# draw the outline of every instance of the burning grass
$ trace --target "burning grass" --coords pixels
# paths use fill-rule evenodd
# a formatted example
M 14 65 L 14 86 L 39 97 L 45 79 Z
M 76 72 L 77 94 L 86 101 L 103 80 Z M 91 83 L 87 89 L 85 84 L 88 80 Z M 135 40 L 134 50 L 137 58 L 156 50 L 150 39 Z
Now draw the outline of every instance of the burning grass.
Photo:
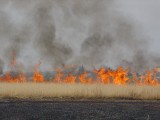
M 154 70 L 149 70 L 139 75 L 136 73 L 130 73 L 129 69 L 125 69 L 121 66 L 114 70 L 104 67 L 98 69 L 94 69 L 90 71 L 74 69 L 66 67 L 56 69 L 52 74 L 55 75 L 50 78 L 45 78 L 44 74 L 40 72 L 38 68 L 41 66 L 41 62 L 36 65 L 35 66 L 33 74 L 30 77 L 18 67 L 17 71 L 16 68 L 17 64 L 15 58 L 14 56 L 11 62 L 11 70 L 0 75 L 0 98 L 4 99 L 6 98 L 29 99 L 47 99 L 45 98 L 52 99 L 58 99 L 62 98 L 67 99 L 65 98 L 72 99 L 134 99 L 155 100 L 160 99 L 160 84 L 158 76 L 159 72 L 157 68 L 152 69 Z M 16 69 L 17 74 L 12 74 Z
M 72 99 L 93 99 L 91 100 L 100 99 L 128 99 L 147 100 L 159 100 L 160 98 L 160 85 L 155 86 L 139 85 L 116 85 L 110 84 L 106 85 L 102 84 L 80 84 L 76 83 L 74 84 L 56 83 L 52 83 L 48 82 L 50 83 L 0 83 L 0 98 L 3 99 L 9 99 L 7 98 L 14 99 L 34 99 L 38 100 L 49 99 Z

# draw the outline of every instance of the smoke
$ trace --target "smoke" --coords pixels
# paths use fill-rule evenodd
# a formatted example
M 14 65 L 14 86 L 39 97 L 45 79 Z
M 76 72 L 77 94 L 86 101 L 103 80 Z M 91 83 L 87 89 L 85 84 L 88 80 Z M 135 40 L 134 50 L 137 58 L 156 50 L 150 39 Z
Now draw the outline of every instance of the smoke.
M 44 5 L 39 5 L 35 11 L 35 19 L 37 24 L 36 25 L 36 31 L 39 31 L 36 33 L 36 37 L 35 44 L 38 49 L 39 49 L 41 57 L 43 57 L 40 59 L 44 59 L 46 60 L 52 64 L 52 63 L 57 65 L 61 65 L 65 63 L 65 60 L 69 59 L 71 56 L 72 52 L 71 48 L 68 47 L 63 44 L 59 43 L 56 41 L 56 37 L 55 32 L 56 34 L 56 29 L 54 23 L 52 22 L 51 15 L 49 15 L 49 11 L 51 8 L 50 4 L 45 3 L 45 7 Z
M 85 40 L 82 44 L 81 56 L 78 59 L 83 61 L 81 62 L 90 65 L 101 65 L 101 63 L 110 63 L 109 66 L 116 67 L 120 65 L 124 66 L 125 67 L 129 67 L 134 71 L 141 71 L 146 69 L 150 69 L 157 66 L 159 62 L 160 58 L 155 55 L 152 53 L 150 53 L 149 41 L 141 36 L 135 31 L 139 31 L 132 25 L 135 25 L 127 22 L 129 21 L 125 21 L 124 18 L 119 17 L 117 21 L 113 23 L 115 25 L 111 28 L 106 26 L 106 28 L 110 28 L 109 31 L 102 33 L 102 31 L 96 31 L 96 29 L 93 29 L 93 31 L 91 35 L 85 39 Z M 114 19 L 109 22 L 114 21 Z
M 2 4 L 1 8 L 0 11 L 0 43 L 0 51 L 1 62 L 1 66 L 9 65 L 8 64 L 11 59 L 14 52 L 17 58 L 19 56 L 21 51 L 25 45 L 28 41 L 29 40 L 28 35 L 29 37 L 30 33 L 29 29 L 27 25 L 22 25 L 22 26 L 14 24 L 14 20 L 11 19 L 10 11 L 7 7 L 5 8 L 2 7 L 4 5 Z M 6 2 L 2 1 L 2 3 L 4 3 Z M 2 65 L 3 62 L 4 65 Z
M 124 17 L 120 12 L 113 8 L 117 5 L 115 1 L 104 1 L 98 2 L 100 1 L 93 1 L 95 2 L 89 3 L 84 9 L 81 5 L 78 9 L 73 11 L 74 16 L 76 16 L 80 19 L 82 19 L 78 16 L 83 16 L 91 20 L 90 23 L 88 33 L 86 37 L 81 46 L 81 50 L 76 59 L 72 62 L 84 64 L 87 66 L 100 66 L 104 65 L 114 67 L 121 65 L 125 67 L 129 67 L 134 71 L 141 71 L 147 69 L 151 69 L 152 67 L 156 67 L 159 63 L 160 58 L 149 51 L 151 50 L 149 41 L 150 39 L 146 37 L 148 36 L 144 36 L 140 33 L 142 33 L 141 29 L 136 24 L 134 20 L 131 20 Z M 82 2 L 80 3 L 76 3 L 79 5 L 83 4 Z M 76 8 L 78 7 L 74 7 L 72 8 Z M 88 12 L 83 12 L 86 11 Z
M 44 66 L 59 66 L 65 64 L 74 64 L 81 65 L 83 64 L 89 67 L 95 66 L 95 67 L 104 65 L 111 67 L 116 67 L 120 65 L 131 68 L 132 70 L 136 70 L 140 71 L 145 69 L 149 69 L 158 65 L 160 58 L 150 52 L 150 45 L 149 38 L 148 38 L 140 33 L 142 32 L 135 21 L 127 18 L 119 11 L 119 7 L 115 0 L 110 0 L 86 0 L 38 0 L 31 0 L 27 1 L 23 0 L 16 0 L 12 1 L 8 0 L 2 0 L 0 7 L 0 54 L 1 62 L 5 64 L 0 66 L 7 66 L 7 63 L 10 59 L 11 53 L 16 52 L 17 59 L 28 66 L 33 65 L 40 60 L 41 60 Z

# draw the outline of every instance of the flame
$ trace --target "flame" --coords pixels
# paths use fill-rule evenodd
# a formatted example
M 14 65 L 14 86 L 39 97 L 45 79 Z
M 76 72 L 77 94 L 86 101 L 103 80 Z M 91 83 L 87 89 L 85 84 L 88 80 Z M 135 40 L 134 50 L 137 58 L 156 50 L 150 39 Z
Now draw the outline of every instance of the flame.
M 128 81 L 129 83 L 129 79 L 127 75 L 128 75 L 128 71 L 130 71 L 128 69 L 124 70 L 123 67 L 119 67 L 114 73 L 113 71 L 113 83 L 119 85 L 123 85 L 127 84 Z
M 71 74 L 69 74 L 64 80 L 65 83 L 75 83 L 76 82 L 75 79 L 76 81 L 76 76 L 75 76 Z
M 98 81 L 99 79 L 100 81 L 101 82 L 105 84 L 109 84 L 111 81 L 110 82 L 112 75 L 112 71 L 111 70 L 107 70 L 103 67 L 98 70 L 95 69 L 93 72 L 96 73 Z
M 59 67 L 57 70 L 57 73 L 54 78 L 53 81 L 57 83 L 60 83 L 62 79 L 63 75 L 63 73 L 61 69 Z
M 15 76 L 11 75 L 11 72 L 9 71 L 7 72 L 6 72 L 4 76 L 0 76 L 0 81 L 3 82 L 7 82 L 18 83 L 22 83 L 26 82 L 26 77 L 25 73 L 17 73 L 19 74 Z
M 133 80 L 134 80 L 136 84 L 141 85 L 142 83 L 143 75 L 140 76 L 142 77 L 138 77 L 136 73 L 133 73 Z
M 45 81 L 44 77 L 38 70 L 39 66 L 40 68 L 41 62 L 39 62 L 35 67 L 33 78 L 33 81 L 36 82 L 44 82 Z
M 96 76 L 94 77 L 90 77 L 87 71 L 85 71 L 81 74 L 69 72 L 67 75 L 65 72 L 62 71 L 69 69 L 73 67 L 75 68 L 77 66 L 65 66 L 64 64 L 62 69 L 60 68 L 56 69 L 56 74 L 55 72 L 54 76 L 51 81 L 55 83 L 66 83 L 71 84 L 75 83 L 90 84 L 95 83 L 110 84 L 121 85 L 134 84 L 132 83 L 139 85 L 153 85 L 151 86 L 159 85 L 159 80 L 157 77 L 158 72 L 159 74 L 159 69 L 157 68 L 152 69 L 154 70 L 150 70 L 140 75 L 137 75 L 137 73 L 132 73 L 131 77 L 129 77 L 129 74 L 131 74 L 129 69 L 125 69 L 121 66 L 114 70 L 103 67 L 99 68 L 100 69 L 95 69 L 92 71 L 91 72 Z M 11 68 L 11 70 L 0 76 L 0 82 L 7 82 L 22 83 L 27 82 L 27 80 L 26 73 L 22 72 L 22 64 L 18 64 L 16 60 L 15 54 L 13 54 L 13 57 L 10 64 Z M 49 81 L 47 80 L 46 80 L 42 73 L 39 70 L 39 68 L 41 64 L 41 62 L 37 63 L 34 68 L 34 73 L 32 79 L 33 82 L 37 82 L 39 83 Z M 18 65 L 18 69 L 17 74 L 14 74 L 13 76 L 12 72 L 17 69 L 15 69 Z
M 128 81 L 129 83 L 129 78 L 127 77 L 128 73 L 129 70 L 127 70 L 129 69 L 125 70 L 121 67 L 117 68 L 118 69 L 114 71 L 109 69 L 107 70 L 103 67 L 101 68 L 99 69 L 101 70 L 94 70 L 94 72 L 95 72 L 102 83 L 107 84 L 111 83 L 111 80 L 114 84 L 119 85 L 125 85 Z
M 87 78 L 87 72 L 85 72 L 79 76 L 79 79 L 81 83 L 86 84 L 92 83 L 92 78 Z
M 136 84 L 140 85 L 144 85 L 142 84 L 147 85 L 158 85 L 159 84 L 157 76 L 158 70 L 157 72 L 157 68 L 154 68 L 153 71 L 148 71 L 144 74 L 143 74 L 138 78 L 136 74 L 133 74 L 133 78 L 136 83 Z
M 144 84 L 149 85 L 157 85 L 158 83 L 158 79 L 156 77 L 156 73 L 151 71 L 147 71 L 147 72 L 144 78 Z
M 18 67 L 18 73 L 16 75 L 12 75 L 12 73 L 15 69 L 16 70 L 17 63 L 16 60 L 16 56 L 15 52 L 13 52 L 12 57 L 10 64 L 11 68 L 11 71 L 7 71 L 4 75 L 5 76 L 0 76 L 0 81 L 3 82 L 7 82 L 18 83 L 22 83 L 26 82 L 26 76 L 24 72 L 22 72 L 20 68 L 22 67 L 22 64 L 19 64 Z

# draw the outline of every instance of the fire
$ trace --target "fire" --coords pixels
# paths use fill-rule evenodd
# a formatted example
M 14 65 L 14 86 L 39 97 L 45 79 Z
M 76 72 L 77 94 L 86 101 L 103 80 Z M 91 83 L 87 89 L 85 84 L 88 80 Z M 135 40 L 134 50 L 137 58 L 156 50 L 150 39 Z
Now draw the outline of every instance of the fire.
M 85 72 L 79 76 L 79 78 L 80 82 L 84 84 L 91 83 L 92 83 L 92 78 L 87 78 L 87 72 Z
M 114 71 L 109 69 L 108 70 L 103 67 L 101 68 L 99 69 L 101 70 L 94 70 L 94 71 L 97 75 L 97 76 L 100 80 L 102 83 L 107 84 L 111 83 L 111 80 L 114 84 L 119 85 L 125 85 L 129 80 L 128 76 L 127 78 L 128 72 L 128 70 L 124 70 L 122 67 L 116 68 L 118 69 Z
M 133 80 L 134 80 L 136 84 L 141 85 L 142 83 L 143 76 L 139 77 L 138 77 L 136 73 L 133 73 Z
M 63 73 L 61 69 L 57 69 L 57 72 L 53 80 L 54 82 L 59 83 L 61 82 L 63 75 Z
M 75 83 L 76 82 L 75 79 L 76 81 L 76 76 L 75 76 L 71 74 L 69 74 L 64 80 L 65 83 Z
M 59 83 L 65 83 L 72 84 L 76 83 L 89 84 L 95 83 L 110 84 L 121 85 L 134 84 L 132 83 L 139 85 L 150 85 L 154 86 L 155 85 L 159 85 L 159 79 L 157 78 L 157 74 L 159 73 L 157 68 L 155 68 L 140 75 L 137 75 L 137 73 L 133 73 L 131 74 L 129 69 L 125 69 L 121 66 L 114 70 L 108 68 L 102 67 L 98 69 L 95 69 L 89 72 L 93 74 L 90 75 L 88 71 L 84 71 L 84 72 L 80 74 L 78 73 L 74 74 L 76 73 L 69 72 L 67 75 L 64 71 L 64 70 L 72 68 L 71 67 L 64 66 L 66 67 L 56 69 L 56 72 L 53 72 L 54 76 L 50 82 Z M 15 53 L 13 59 L 12 57 L 11 66 L 11 70 L 0 76 L 0 81 L 3 82 L 7 82 L 22 83 L 27 82 L 28 78 L 27 79 L 26 73 L 22 72 L 23 71 L 19 68 L 22 68 L 22 65 L 18 65 L 17 64 L 15 56 Z M 41 62 L 39 62 L 39 63 L 35 65 L 34 70 L 33 76 L 31 81 L 40 83 L 49 81 L 50 80 L 46 80 L 44 76 L 39 70 L 39 68 L 41 64 Z M 15 73 L 17 74 L 12 74 L 15 72 L 13 72 L 17 66 L 18 66 L 19 70 Z M 91 76 L 93 75 L 94 75 L 94 77 Z
M 0 81 L 3 82 L 7 82 L 18 83 L 22 83 L 26 82 L 26 76 L 24 72 L 22 72 L 20 68 L 23 66 L 20 64 L 19 64 L 17 73 L 14 75 L 12 75 L 12 71 L 14 71 L 15 70 L 17 65 L 16 59 L 16 55 L 17 54 L 13 53 L 13 56 L 10 63 L 11 69 L 11 71 L 7 71 L 3 76 L 0 76 Z
M 34 82 L 44 82 L 45 81 L 44 77 L 38 70 L 38 69 L 41 64 L 41 62 L 38 62 L 40 63 L 35 66 L 35 67 L 33 79 Z
M 145 76 L 144 79 L 144 84 L 149 85 L 157 85 L 158 83 L 158 81 L 156 77 L 156 73 L 151 71 L 148 71 Z
M 157 68 L 154 68 L 153 71 L 148 71 L 144 74 L 142 75 L 138 78 L 136 74 L 133 74 L 133 78 L 136 83 L 136 84 L 141 85 L 158 85 L 159 84 L 157 76 L 158 70 L 157 72 Z
M 127 69 L 125 70 L 121 67 L 120 67 L 114 72 L 113 73 L 113 83 L 119 85 L 123 85 L 127 84 L 128 81 L 129 83 L 129 79 L 127 75 L 128 75 L 128 71 L 130 70 Z
M 95 74 L 96 73 L 98 80 L 101 80 L 99 81 L 105 84 L 109 84 L 111 81 L 112 75 L 112 71 L 111 70 L 107 70 L 103 67 L 98 70 L 94 70 Z
M 26 82 L 26 78 L 25 73 L 17 73 L 19 74 L 14 76 L 10 74 L 12 73 L 9 71 L 7 72 L 6 72 L 4 76 L 0 76 L 0 81 L 3 82 L 7 82 L 18 83 L 22 83 Z

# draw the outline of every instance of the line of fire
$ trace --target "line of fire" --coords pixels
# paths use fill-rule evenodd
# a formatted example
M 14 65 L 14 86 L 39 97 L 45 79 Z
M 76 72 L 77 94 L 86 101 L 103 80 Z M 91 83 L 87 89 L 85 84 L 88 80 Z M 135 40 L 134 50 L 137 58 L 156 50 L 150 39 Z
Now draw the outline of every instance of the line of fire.
M 16 83 L 33 82 L 42 83 L 46 82 L 63 83 L 73 84 L 75 83 L 88 84 L 99 83 L 106 84 L 125 85 L 129 84 L 144 85 L 149 85 L 153 86 L 158 85 L 160 84 L 158 75 L 159 77 L 160 71 L 159 73 L 159 68 L 154 68 L 153 70 L 149 70 L 143 73 L 139 74 L 135 72 L 136 73 L 131 73 L 129 69 L 125 69 L 121 66 L 114 70 L 106 67 L 102 67 L 98 69 L 94 69 L 90 71 L 86 70 L 85 70 L 83 66 L 78 67 L 76 66 L 64 66 L 61 68 L 57 68 L 55 71 L 46 73 L 40 72 L 39 68 L 41 64 L 41 62 L 35 65 L 33 73 L 27 73 L 23 72 L 20 68 L 22 68 L 19 66 L 17 71 L 15 72 L 14 70 L 17 66 L 16 58 L 14 55 L 10 63 L 11 69 L 8 71 L 0 75 L 0 82 L 9 82 Z

